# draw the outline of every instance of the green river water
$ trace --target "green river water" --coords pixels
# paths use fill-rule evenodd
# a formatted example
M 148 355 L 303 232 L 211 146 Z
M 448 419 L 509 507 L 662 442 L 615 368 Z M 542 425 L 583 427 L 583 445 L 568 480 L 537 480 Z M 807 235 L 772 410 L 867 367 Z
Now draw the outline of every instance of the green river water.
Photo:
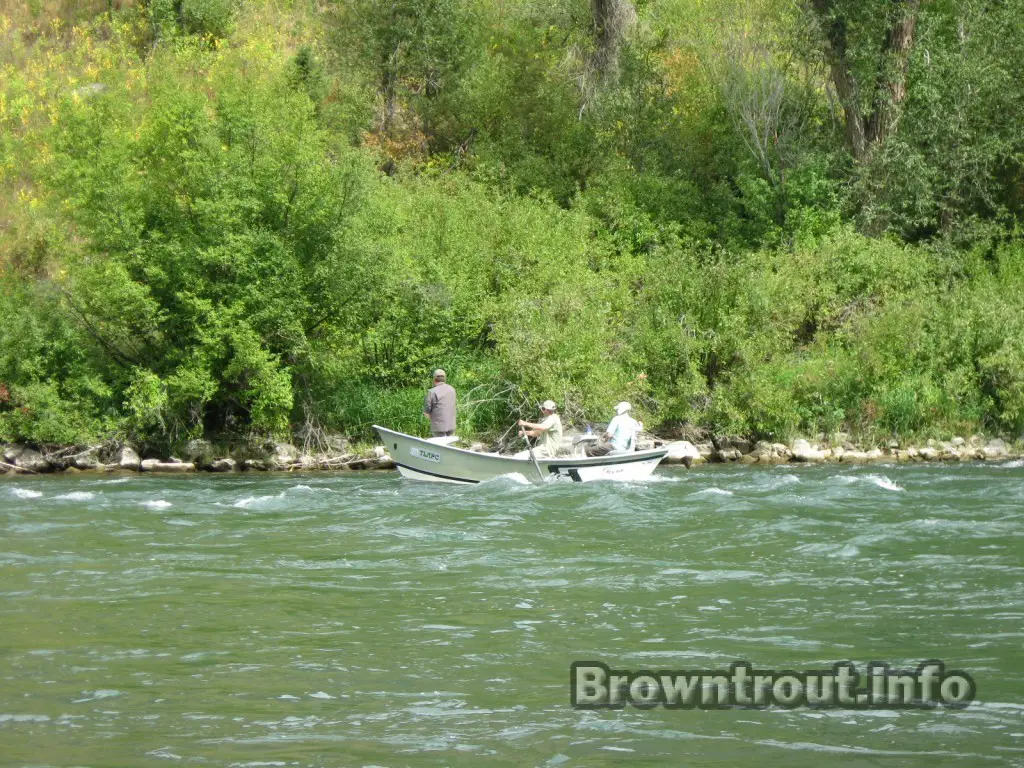
M 1024 461 L 984 465 L 661 469 L 650 483 L 530 486 L 504 480 L 473 487 L 416 484 L 389 473 L 291 475 L 6 477 L 0 484 L 0 764 L 15 766 L 824 766 L 1024 766 Z M 569 664 L 594 658 L 621 669 L 720 669 L 744 659 L 761 668 L 816 669 L 841 661 L 886 661 L 907 669 L 934 657 L 971 674 L 977 683 L 977 700 L 965 709 L 851 710 L 832 709 L 576 710 L 569 706 Z

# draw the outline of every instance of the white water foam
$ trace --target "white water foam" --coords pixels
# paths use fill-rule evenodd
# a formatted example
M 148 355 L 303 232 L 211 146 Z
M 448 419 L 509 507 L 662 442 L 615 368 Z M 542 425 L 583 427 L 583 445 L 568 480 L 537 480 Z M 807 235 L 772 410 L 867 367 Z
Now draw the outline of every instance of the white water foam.
M 121 691 L 114 689 L 101 689 L 93 692 L 85 697 L 72 701 L 72 703 L 78 703 L 87 702 L 117 697 L 121 695 Z
M 477 483 L 477 487 L 495 483 L 509 483 L 519 485 L 532 485 L 533 483 L 520 473 L 508 473 Z
M 9 488 L 11 494 L 20 499 L 32 499 L 42 497 L 42 492 L 15 487 L 10 489 Z
M 904 491 L 904 488 L 896 484 L 884 475 L 868 475 L 863 479 L 868 480 L 880 488 L 892 491 Z
M 158 500 L 151 500 L 142 502 L 142 505 L 147 508 L 156 510 L 159 509 L 166 509 L 172 506 L 171 502 L 162 499 Z
M 284 492 L 275 495 L 253 496 L 246 497 L 235 502 L 232 506 L 235 508 L 246 509 L 254 505 L 257 505 L 265 502 L 284 498 Z
M 95 498 L 95 494 L 91 492 L 71 492 L 53 497 L 58 500 L 83 501 L 87 501 Z
M 698 490 L 694 495 L 700 495 L 704 494 L 711 495 L 717 495 L 732 496 L 734 491 L 714 487 Z
M 13 714 L 5 713 L 0 715 L 0 723 L 11 722 L 49 722 L 51 718 L 47 715 L 25 714 Z
M 286 492 L 294 491 L 312 493 L 320 492 L 337 493 L 334 489 L 322 486 L 314 487 L 304 484 L 300 484 L 289 488 L 288 488 Z
M 648 484 L 665 483 L 675 483 L 682 482 L 684 478 L 677 476 L 672 476 L 655 474 L 651 474 L 646 477 L 633 479 L 626 481 L 632 484 L 640 484 L 644 485 Z

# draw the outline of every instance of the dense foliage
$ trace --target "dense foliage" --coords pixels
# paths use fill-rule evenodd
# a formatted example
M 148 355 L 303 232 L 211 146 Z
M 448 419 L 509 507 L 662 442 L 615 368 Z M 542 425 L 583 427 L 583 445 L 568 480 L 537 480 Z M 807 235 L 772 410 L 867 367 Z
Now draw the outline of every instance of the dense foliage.
M 496 434 L 547 396 L 559 401 L 570 421 L 604 421 L 616 400 L 633 399 L 648 426 L 782 438 L 843 430 L 869 438 L 981 431 L 1018 435 L 1024 427 L 1024 108 L 1024 0 L 903 2 L 847 0 L 524 0 L 145 0 L 89 3 L 37 0 L 0 17 L 0 439 L 76 444 L 118 436 L 170 447 L 192 437 L 367 435 L 374 421 L 419 433 L 422 393 L 431 369 L 442 365 L 461 394 L 462 431 Z

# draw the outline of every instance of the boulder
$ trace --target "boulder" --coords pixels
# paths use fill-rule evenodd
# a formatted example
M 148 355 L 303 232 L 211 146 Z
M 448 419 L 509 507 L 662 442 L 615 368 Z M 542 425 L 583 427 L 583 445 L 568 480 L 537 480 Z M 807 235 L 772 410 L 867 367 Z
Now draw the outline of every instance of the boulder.
M 710 441 L 702 441 L 704 442 L 695 443 L 694 446 L 698 451 L 703 459 L 706 461 L 710 461 L 713 457 L 715 453 L 715 449 L 714 444 Z
M 825 451 L 803 439 L 794 440 L 791 450 L 794 461 L 801 462 L 822 462 L 832 454 L 830 452 L 827 456 Z
M 866 452 L 851 450 L 845 450 L 840 460 L 843 463 L 849 463 L 860 464 L 868 462 L 868 456 Z
M 3 453 L 3 461 L 8 464 L 21 469 L 36 473 L 49 472 L 53 467 L 38 451 L 21 444 L 13 444 L 6 447 Z
M 934 461 L 940 456 L 939 451 L 933 446 L 929 445 L 918 450 L 918 454 L 923 461 Z
M 866 460 L 870 462 L 876 462 L 885 461 L 887 458 L 886 454 L 880 449 L 875 448 L 870 450 L 866 454 Z
M 208 440 L 202 439 L 194 439 L 187 442 L 184 449 L 184 455 L 187 460 L 195 463 L 200 466 L 207 466 L 214 458 L 214 452 L 212 444 Z
M 995 460 L 1007 458 L 1009 454 L 1005 442 L 1000 439 L 993 439 L 984 446 L 983 453 L 986 460 Z
M 786 463 L 789 459 L 789 450 L 780 444 L 773 444 L 767 441 L 757 441 L 753 446 L 750 453 L 745 456 L 740 460 L 744 463 L 754 463 L 746 460 L 752 458 L 758 463 L 763 464 L 775 464 Z M 785 449 L 783 453 L 780 449 L 781 448 Z
M 162 462 L 156 459 L 148 459 L 141 462 L 140 469 L 144 472 L 169 473 L 175 473 L 194 472 L 196 468 L 194 464 L 182 462 Z
M 363 457 L 349 463 L 348 468 L 355 470 L 371 470 L 392 469 L 396 466 L 390 457 L 385 456 L 383 457 Z
M 99 456 L 99 446 L 91 447 L 71 457 L 69 469 L 72 468 L 79 470 L 93 470 L 100 469 L 102 465 Z
M 228 458 L 223 458 L 212 461 L 206 468 L 214 472 L 234 472 L 237 468 L 237 463 L 234 459 Z
M 116 450 L 112 456 L 108 466 L 118 469 L 136 471 L 140 470 L 141 462 L 139 455 L 134 449 L 128 446 L 122 446 Z
M 720 461 L 727 462 L 738 461 L 740 457 L 751 450 L 751 445 L 749 441 L 739 438 L 721 437 L 717 437 L 712 439 L 715 451 L 714 455 Z
M 273 453 L 269 460 L 270 467 L 276 469 L 283 469 L 288 468 L 299 462 L 301 458 L 301 452 L 293 445 L 286 443 L 276 443 L 273 448 Z
M 749 440 L 742 438 L 732 438 L 730 441 L 733 447 L 739 451 L 743 455 L 749 454 L 752 449 L 752 445 Z
M 711 458 L 716 461 L 727 462 L 738 461 L 743 454 L 733 443 L 729 437 L 715 437 L 712 439 L 713 451 Z
M 956 436 L 949 442 L 955 447 L 959 447 L 964 446 L 966 442 L 964 438 Z
M 666 464 L 683 464 L 690 467 L 694 459 L 700 459 L 702 455 L 698 448 L 688 441 L 681 440 L 670 443 L 666 446 L 668 453 L 662 461 Z
M 260 471 L 266 471 L 270 468 L 267 461 L 260 460 L 248 459 L 243 462 L 243 467 L 245 470 Z

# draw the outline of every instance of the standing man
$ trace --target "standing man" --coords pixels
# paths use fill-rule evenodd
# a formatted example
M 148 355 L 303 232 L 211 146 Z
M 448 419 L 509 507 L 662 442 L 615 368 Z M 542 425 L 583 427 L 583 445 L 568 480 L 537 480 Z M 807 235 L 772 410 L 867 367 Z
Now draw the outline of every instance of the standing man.
M 442 369 L 436 369 L 433 374 L 433 386 L 426 394 L 424 409 L 424 414 L 430 421 L 432 437 L 440 437 L 454 435 L 456 428 L 456 390 L 446 383 L 446 372 Z
M 560 451 L 563 433 L 560 417 L 555 413 L 557 407 L 553 400 L 546 400 L 540 407 L 545 418 L 539 423 L 533 423 L 520 419 L 518 425 L 523 428 L 520 432 L 520 436 L 537 439 L 537 446 L 534 452 L 537 458 L 551 458 L 557 456 Z

